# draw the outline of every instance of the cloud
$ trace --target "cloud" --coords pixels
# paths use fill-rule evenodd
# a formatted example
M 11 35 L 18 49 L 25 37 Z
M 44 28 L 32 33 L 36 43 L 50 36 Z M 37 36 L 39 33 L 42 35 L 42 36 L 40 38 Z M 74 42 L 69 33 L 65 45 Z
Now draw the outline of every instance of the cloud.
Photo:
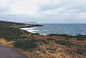
M 15 12 L 19 14 L 29 14 L 30 15 L 35 13 L 37 9 L 36 2 L 35 0 L 20 0 L 22 1 L 17 1 L 13 7 L 12 8 L 13 12 Z M 33 1 L 34 1 L 34 2 L 33 3 Z
M 18 21 L 16 20 L 21 21 L 19 20 L 24 21 L 34 21 L 48 23 L 62 23 L 60 22 L 65 23 L 70 23 L 68 22 L 73 23 L 73 22 L 76 23 L 74 22 L 79 23 L 84 23 L 86 22 L 85 18 L 86 20 L 86 0 L 0 0 L 0 19 L 7 20 Z

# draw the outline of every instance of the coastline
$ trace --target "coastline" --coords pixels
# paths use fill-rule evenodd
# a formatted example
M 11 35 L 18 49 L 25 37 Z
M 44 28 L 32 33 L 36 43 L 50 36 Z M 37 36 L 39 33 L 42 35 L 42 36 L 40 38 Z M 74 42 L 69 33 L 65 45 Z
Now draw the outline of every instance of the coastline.
M 36 27 L 40 26 L 41 27 L 45 25 L 33 24 L 26 24 L 24 25 L 19 25 L 9 26 L 15 28 L 20 28 L 31 27 Z
M 47 58 L 45 57 L 50 58 L 54 58 L 52 57 L 56 58 L 55 57 L 59 58 L 60 57 L 70 58 L 77 57 L 75 58 L 81 57 L 86 58 L 86 51 L 85 53 L 86 50 L 85 48 L 86 42 L 85 38 L 86 40 L 86 35 L 78 35 L 74 37 L 74 36 L 63 34 L 50 34 L 46 36 L 38 34 L 36 34 L 29 32 L 25 30 L 15 30 L 17 29 L 21 29 L 19 27 L 19 25 L 15 25 L 17 26 L 13 26 L 7 27 L 8 28 L 10 29 L 7 29 L 6 28 L 5 26 L 3 27 L 5 30 L 3 31 L 8 31 L 8 30 L 10 31 L 9 34 L 11 31 L 10 30 L 14 30 L 12 32 L 15 32 L 13 33 L 12 33 L 13 35 L 16 31 L 17 32 L 16 35 L 18 32 L 19 31 L 23 33 L 24 34 L 19 33 L 18 35 L 23 36 L 17 39 L 16 40 L 17 41 L 22 42 L 18 40 L 23 40 L 22 44 L 25 40 L 31 40 L 32 39 L 39 40 L 37 43 L 39 43 L 39 44 L 35 49 L 31 49 L 25 50 L 15 47 L 14 46 L 15 40 L 12 40 L 9 42 L 10 41 L 3 42 L 7 44 L 0 44 L 8 47 L 9 47 L 18 51 L 26 55 L 31 58 L 31 57 L 34 58 L 34 57 L 37 58 L 35 57 L 42 58 Z M 28 25 L 24 26 L 26 25 L 21 25 L 20 27 L 24 27 L 22 28 L 26 27 L 31 26 L 29 27 L 34 27 L 34 25 Z M 9 28 L 12 27 L 14 28 L 12 29 Z M 10 39 L 8 37 L 5 39 Z M 35 25 L 35 27 L 37 26 L 39 25 Z M 34 43 L 34 41 L 31 42 Z M 78 52 L 80 51 L 82 51 L 82 52 Z M 84 40 L 79 40 L 82 39 Z M 12 39 L 14 39 L 13 37 Z M 40 43 L 38 42 L 40 41 Z M 25 44 L 24 46 L 26 46 Z M 79 48 L 79 51 L 78 50 Z M 80 54 L 81 53 L 83 54 Z

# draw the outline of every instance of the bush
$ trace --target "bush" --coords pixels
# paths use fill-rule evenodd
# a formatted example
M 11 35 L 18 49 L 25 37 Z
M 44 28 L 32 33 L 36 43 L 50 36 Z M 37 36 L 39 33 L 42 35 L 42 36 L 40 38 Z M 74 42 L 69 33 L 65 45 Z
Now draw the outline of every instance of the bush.
M 54 40 L 56 39 L 48 38 L 46 39 L 49 40 Z
M 83 54 L 83 50 L 80 48 L 78 48 L 76 52 L 76 53 L 81 54 Z
M 80 41 L 86 40 L 86 35 L 83 35 L 79 34 L 75 37 L 77 37 L 77 40 L 82 40 Z
M 57 40 L 56 42 L 57 44 L 66 45 L 75 45 L 70 42 L 69 41 Z
M 14 44 L 14 47 L 20 48 L 25 50 L 29 49 L 36 48 L 37 44 L 35 43 L 39 40 L 33 39 L 29 39 L 31 40 L 16 40 Z
M 49 43 L 44 40 L 39 40 L 41 41 L 45 44 L 47 44 Z
M 17 28 L 8 27 L 3 25 L 0 25 L 0 37 L 3 38 L 8 41 L 15 40 L 18 38 L 19 40 L 21 36 L 21 35 L 25 35 Z
M 8 41 L 13 41 L 17 39 L 19 37 L 13 36 L 5 36 L 4 39 Z
M 41 35 L 38 33 L 32 33 L 35 35 Z
M 50 34 L 47 36 L 61 36 L 69 38 L 76 38 L 76 36 L 73 36 L 65 34 Z
M 86 48 L 86 44 L 84 44 L 85 49 Z

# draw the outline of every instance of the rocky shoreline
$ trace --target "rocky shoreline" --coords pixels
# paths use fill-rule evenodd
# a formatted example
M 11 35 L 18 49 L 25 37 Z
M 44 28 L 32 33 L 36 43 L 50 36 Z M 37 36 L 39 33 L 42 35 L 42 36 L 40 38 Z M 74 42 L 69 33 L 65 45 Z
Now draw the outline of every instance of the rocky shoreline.
M 41 27 L 45 25 L 33 24 L 26 24 L 24 25 L 17 25 L 9 26 L 15 28 L 20 28 L 31 27 Z
M 19 28 L 31 27 L 40 27 L 44 26 L 44 25 L 32 24 L 33 25 L 28 24 L 25 26 L 20 26 Z

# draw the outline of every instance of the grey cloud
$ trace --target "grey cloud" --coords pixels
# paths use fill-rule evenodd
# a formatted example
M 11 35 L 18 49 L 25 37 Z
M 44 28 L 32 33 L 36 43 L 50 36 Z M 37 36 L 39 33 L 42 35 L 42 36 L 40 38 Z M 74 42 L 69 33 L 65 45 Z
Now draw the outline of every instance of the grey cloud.
M 46 11 L 58 9 L 61 8 L 65 8 L 65 10 L 62 10 L 57 13 L 56 11 L 56 14 L 52 14 L 48 15 L 44 14 L 44 16 L 49 17 L 55 17 L 59 19 L 68 19 L 67 18 L 71 19 L 69 18 L 74 19 L 74 18 L 79 19 L 77 17 L 79 16 L 76 16 L 82 12 L 86 12 L 86 7 L 84 6 L 86 6 L 85 2 L 82 1 L 82 2 L 79 0 L 73 1 L 75 0 L 69 0 L 71 1 L 67 0 L 63 0 L 65 1 L 61 1 L 60 3 L 54 4 L 50 3 L 52 4 L 49 3 L 41 5 L 40 4 L 40 9 L 38 9 L 42 12 L 45 12 Z M 64 15 L 64 14 L 68 14 L 69 15 Z M 84 0 L 84 1 L 85 1 L 86 0 Z M 58 11 L 59 10 L 57 10 L 57 11 Z M 72 10 L 73 10 L 73 11 L 72 12 Z M 62 17 L 63 17 L 64 18 L 62 18 Z
M 86 18 L 83 19 L 83 21 L 81 17 L 80 19 L 78 14 L 80 14 L 82 12 L 86 12 L 86 7 L 84 6 L 86 6 L 85 2 L 82 2 L 84 1 L 77 3 L 79 2 L 76 2 L 81 0 L 75 0 L 77 1 L 72 0 L 62 0 L 59 2 L 49 2 L 41 4 L 38 4 L 38 6 L 39 8 L 37 13 L 35 17 L 34 15 L 31 16 L 23 14 L 25 15 L 17 15 L 19 14 L 13 15 L 8 15 L 10 14 L 6 15 L 3 15 L 0 13 L 0 19 L 14 21 L 22 21 L 24 22 L 27 21 L 25 22 L 29 21 L 33 21 L 47 23 L 86 23 Z M 0 7 L 0 12 L 6 11 L 9 11 L 11 9 L 8 7 Z M 11 4 L 17 1 L 18 0 L 13 1 L 15 0 L 13 0 L 10 2 L 7 3 L 11 3 Z M 51 11 L 49 13 L 51 14 L 45 14 L 46 11 Z M 60 8 L 62 9 L 58 11 L 59 8 Z M 52 14 L 53 11 L 55 14 Z
M 86 1 L 85 0 L 81 2 L 80 0 L 74 0 L 76 1 L 72 0 L 61 0 L 62 1 L 58 3 L 56 2 L 61 1 L 59 0 L 58 1 L 53 3 L 54 2 L 46 3 L 41 5 L 40 3 L 39 8 L 39 10 L 42 11 L 52 10 L 62 7 L 68 9 L 66 10 L 76 9 L 78 11 L 76 12 L 83 11 L 81 12 L 86 12 Z M 54 1 L 55 0 L 53 0 L 53 1 Z M 54 5 L 54 3 L 55 3 L 55 4 Z
M 8 7 L 0 7 L 0 12 L 7 11 L 11 8 Z

